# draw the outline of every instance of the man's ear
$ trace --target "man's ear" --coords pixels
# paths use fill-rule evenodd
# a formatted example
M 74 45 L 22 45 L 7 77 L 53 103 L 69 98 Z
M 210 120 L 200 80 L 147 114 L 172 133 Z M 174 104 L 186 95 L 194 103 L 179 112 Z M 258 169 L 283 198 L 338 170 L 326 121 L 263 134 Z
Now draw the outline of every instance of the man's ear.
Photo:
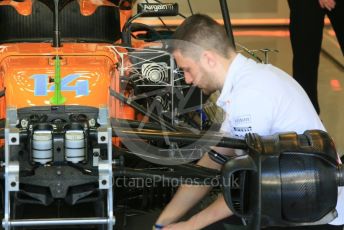
M 201 58 L 200 60 L 203 67 L 209 69 L 214 69 L 216 67 L 217 61 L 216 57 L 213 52 L 209 51 L 205 51 L 201 54 Z

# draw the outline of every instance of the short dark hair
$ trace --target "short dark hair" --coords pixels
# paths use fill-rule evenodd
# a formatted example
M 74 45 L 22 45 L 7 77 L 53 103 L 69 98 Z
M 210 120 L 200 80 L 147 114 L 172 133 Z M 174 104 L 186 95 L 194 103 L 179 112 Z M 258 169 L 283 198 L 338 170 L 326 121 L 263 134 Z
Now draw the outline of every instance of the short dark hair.
M 194 57 L 199 57 L 196 52 L 194 48 L 198 46 L 205 50 L 212 50 L 225 57 L 228 58 L 228 54 L 230 50 L 235 50 L 227 36 L 224 26 L 223 26 L 210 17 L 206 15 L 202 14 L 195 14 L 185 19 L 183 23 L 178 27 L 173 36 L 173 40 L 171 43 L 170 51 L 174 51 L 179 50 L 184 54 L 190 54 Z

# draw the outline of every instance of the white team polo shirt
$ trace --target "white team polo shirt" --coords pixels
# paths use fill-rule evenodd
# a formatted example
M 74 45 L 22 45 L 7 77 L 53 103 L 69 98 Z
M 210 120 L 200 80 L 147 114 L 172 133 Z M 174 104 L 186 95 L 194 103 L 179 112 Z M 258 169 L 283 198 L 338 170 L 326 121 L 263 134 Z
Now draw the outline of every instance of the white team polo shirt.
M 216 104 L 221 107 L 226 113 L 226 118 L 222 125 L 221 130 L 233 136 L 240 137 L 244 137 L 246 133 L 250 132 L 257 133 L 261 135 L 271 135 L 275 133 L 282 132 L 294 131 L 300 134 L 309 129 L 316 129 L 325 130 L 318 115 L 312 105 L 308 97 L 302 88 L 293 78 L 283 71 L 271 65 L 264 64 L 260 64 L 238 53 L 228 70 L 223 88 Z
M 247 58 L 238 53 L 230 66 L 227 72 L 224 85 L 220 95 L 217 101 L 217 105 L 225 111 L 226 117 L 221 127 L 221 131 L 233 137 L 243 138 L 246 133 L 256 133 L 260 135 L 271 135 L 276 133 L 293 131 L 301 134 L 306 130 L 317 129 L 326 131 L 320 119 L 307 95 L 300 85 L 289 75 L 283 71 L 269 64 L 261 64 Z M 340 187 L 338 196 L 337 207 L 338 217 L 331 224 L 339 225 L 344 223 L 344 187 Z

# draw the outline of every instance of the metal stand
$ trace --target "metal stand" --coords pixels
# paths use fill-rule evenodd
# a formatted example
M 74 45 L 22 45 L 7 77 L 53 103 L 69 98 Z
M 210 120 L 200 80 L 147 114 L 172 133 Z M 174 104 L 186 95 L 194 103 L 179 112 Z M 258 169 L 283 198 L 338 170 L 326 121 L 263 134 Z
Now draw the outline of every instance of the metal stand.
M 98 123 L 102 125 L 98 129 L 98 144 L 107 144 L 107 160 L 99 160 L 98 166 L 99 176 L 99 189 L 107 190 L 107 218 L 101 218 L 97 217 L 91 218 L 61 218 L 39 219 L 11 219 L 11 199 L 10 192 L 19 192 L 19 178 L 20 166 L 18 161 L 11 156 L 11 146 L 18 145 L 20 144 L 19 128 L 16 128 L 17 122 L 17 112 L 15 108 L 9 108 L 7 111 L 7 117 L 5 129 L 5 165 L 4 163 L 5 172 L 4 217 L 2 225 L 5 230 L 8 230 L 12 227 L 37 226 L 54 226 L 77 225 L 89 225 L 94 224 L 98 225 L 105 224 L 108 226 L 107 230 L 112 230 L 115 223 L 115 220 L 113 210 L 113 193 L 112 170 L 112 130 L 107 108 L 101 107 L 99 110 L 99 116 Z

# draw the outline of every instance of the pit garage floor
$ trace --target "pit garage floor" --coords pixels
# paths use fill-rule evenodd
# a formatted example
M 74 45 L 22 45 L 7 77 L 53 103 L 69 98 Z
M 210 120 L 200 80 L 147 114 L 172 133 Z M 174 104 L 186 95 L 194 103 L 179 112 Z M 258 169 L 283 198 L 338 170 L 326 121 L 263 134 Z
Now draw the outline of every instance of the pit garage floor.
M 340 155 L 344 154 L 344 74 L 344 58 L 340 51 L 339 46 L 330 28 L 324 31 L 323 49 L 320 56 L 319 77 L 318 83 L 319 97 L 321 112 L 320 116 L 327 130 L 335 141 L 337 149 Z M 268 62 L 282 69 L 291 75 L 292 73 L 292 54 L 288 30 L 286 27 L 264 28 L 256 27 L 254 28 L 242 28 L 240 29 L 234 28 L 235 41 L 240 44 L 251 50 L 257 50 L 265 48 L 278 50 L 278 52 L 270 52 Z M 147 230 L 151 229 L 154 222 L 161 210 L 155 210 L 145 215 L 135 215 L 127 218 L 125 230 L 133 230 L 138 229 Z M 239 226 L 235 227 L 232 225 L 226 228 L 224 224 L 217 224 L 206 229 L 212 230 L 231 229 L 238 230 L 244 228 Z M 297 229 L 312 229 L 312 227 L 294 228 Z M 256 52 L 260 57 L 264 57 L 260 51 Z

